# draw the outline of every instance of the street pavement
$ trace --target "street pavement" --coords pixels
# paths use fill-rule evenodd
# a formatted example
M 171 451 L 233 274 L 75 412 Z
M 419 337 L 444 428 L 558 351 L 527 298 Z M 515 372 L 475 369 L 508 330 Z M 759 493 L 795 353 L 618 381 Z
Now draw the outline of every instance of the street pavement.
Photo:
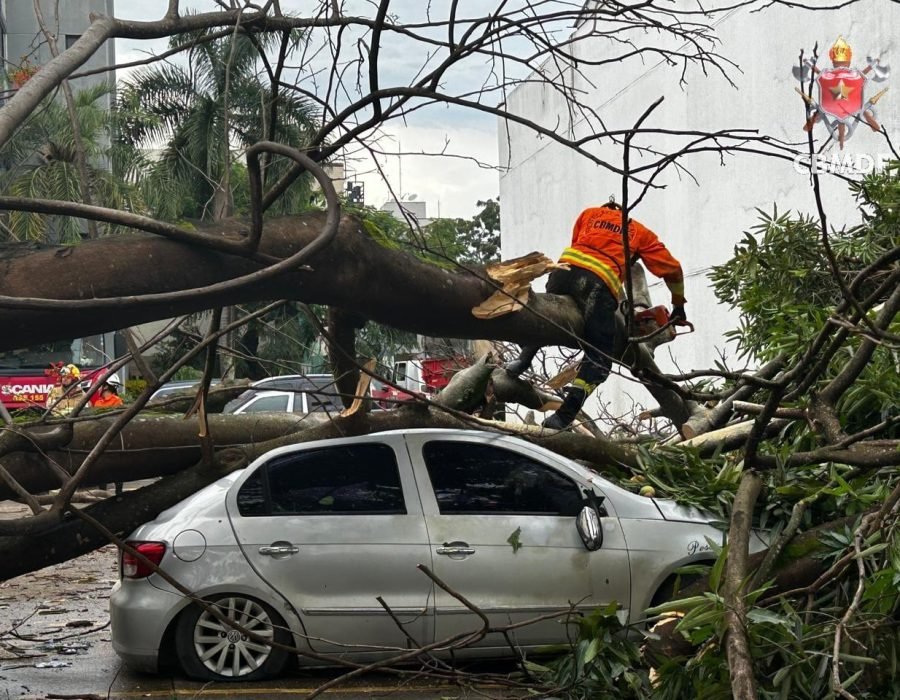
M 336 676 L 336 671 L 291 671 L 278 681 L 252 684 L 202 683 L 191 681 L 178 673 L 155 675 L 139 674 L 128 669 L 113 652 L 110 641 L 108 594 L 118 575 L 115 547 L 109 546 L 78 559 L 0 583 L 0 700 L 62 700 L 115 698 L 244 698 L 256 700 L 309 696 L 314 689 Z M 324 696 L 331 700 L 347 698 L 392 698 L 434 700 L 477 697 L 508 697 L 503 688 L 486 684 L 470 690 L 417 677 L 386 674 L 368 674 L 326 691 Z M 513 670 L 509 664 L 489 668 L 494 673 L 506 673 Z

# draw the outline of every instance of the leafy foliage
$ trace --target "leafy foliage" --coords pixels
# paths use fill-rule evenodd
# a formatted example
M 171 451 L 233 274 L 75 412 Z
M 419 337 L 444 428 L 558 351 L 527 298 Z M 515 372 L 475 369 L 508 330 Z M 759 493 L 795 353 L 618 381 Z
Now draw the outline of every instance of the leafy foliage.
M 188 66 L 166 63 L 139 72 L 122 87 L 118 103 L 121 147 L 140 153 L 130 174 L 144 185 L 146 197 L 156 215 L 171 220 L 183 218 L 218 219 L 234 213 L 235 189 L 246 193 L 246 170 L 232 171 L 236 151 L 262 140 L 275 140 L 303 149 L 317 126 L 311 105 L 294 93 L 274 89 L 267 77 L 262 77 L 261 56 L 270 48 L 279 48 L 281 41 L 287 41 L 287 57 L 302 44 L 302 34 L 238 33 L 231 37 L 208 41 L 209 29 L 172 37 L 170 46 L 191 46 L 187 53 Z M 308 179 L 300 178 L 267 212 L 272 215 L 298 212 L 308 207 L 311 193 Z M 265 180 L 273 183 L 293 164 L 276 157 L 265 168 Z M 157 158 L 149 150 L 160 146 L 165 146 Z
M 745 622 L 760 698 L 835 698 L 832 675 L 836 626 L 846 617 L 839 656 L 841 685 L 856 698 L 897 698 L 900 661 L 900 633 L 895 622 L 900 608 L 900 521 L 895 517 L 864 538 L 850 566 L 807 595 L 773 595 L 771 581 L 746 582 L 743 594 L 748 610 Z M 771 214 L 760 212 L 760 222 L 735 248 L 733 258 L 710 274 L 719 298 L 740 311 L 740 326 L 729 335 L 744 355 L 763 361 L 782 355 L 789 366 L 799 360 L 845 298 L 825 253 L 817 219 L 775 211 Z M 592 673 L 598 629 L 583 625 L 576 645 L 564 657 L 543 668 L 542 680 L 559 684 L 565 697 L 713 698 L 731 698 L 732 689 L 724 642 L 728 630 L 722 582 L 729 547 L 708 541 L 717 558 L 713 566 L 690 566 L 691 574 L 706 568 L 707 591 L 695 589 L 646 611 L 647 616 L 675 616 L 675 633 L 689 642 L 690 654 L 674 658 L 639 657 L 629 668 L 637 675 L 651 662 L 655 669 L 648 682 L 622 683 L 613 672 Z M 799 532 L 834 522 L 818 536 L 788 542 L 781 559 L 813 557 L 829 567 L 855 553 L 863 516 L 879 507 L 900 482 L 895 468 L 862 468 L 831 462 L 786 468 L 786 460 L 794 451 L 814 449 L 822 440 L 815 427 L 799 421 L 759 447 L 781 466 L 760 474 L 765 485 L 754 513 L 756 526 L 775 542 L 795 511 L 801 514 Z M 658 495 L 707 511 L 725 532 L 744 466 L 741 452 L 707 454 L 685 447 L 667 448 L 649 442 L 639 447 L 640 470 L 619 484 L 634 492 L 650 484 Z M 900 242 L 898 214 L 900 183 L 897 166 L 864 179 L 852 188 L 860 207 L 863 222 L 850 230 L 830 233 L 829 240 L 845 286 L 870 262 L 895 249 Z M 900 384 L 896 351 L 885 346 L 874 354 L 860 377 L 836 404 L 840 426 L 850 433 L 895 417 Z M 850 332 L 813 391 L 836 377 L 863 340 Z M 630 657 L 634 650 L 628 638 L 616 633 L 598 647 L 607 655 Z M 858 294 L 871 296 L 884 278 L 882 273 L 867 280 Z M 866 572 L 861 582 L 856 574 L 858 558 Z M 897 435 L 895 426 L 879 433 L 888 437 Z M 862 590 L 857 607 L 852 607 L 856 590 Z M 808 396 L 794 404 L 803 409 Z
M 573 700 L 607 697 L 628 698 L 647 698 L 651 691 L 648 671 L 642 667 L 638 644 L 624 635 L 624 629 L 616 615 L 618 604 L 612 603 L 604 608 L 599 608 L 577 621 L 577 638 L 569 653 L 545 665 L 527 661 L 526 667 L 528 671 L 549 687 L 555 690 L 555 695 Z
M 47 100 L 0 150 L 0 158 L 4 166 L 0 173 L 0 191 L 10 196 L 83 202 L 85 191 L 77 165 L 75 140 L 70 119 L 64 104 L 57 100 Z M 115 120 L 103 102 L 112 92 L 111 86 L 99 84 L 74 94 L 75 113 L 87 161 L 88 180 L 86 190 L 94 204 L 124 211 L 144 213 L 145 207 L 140 188 L 120 177 L 117 170 L 110 170 L 108 165 L 117 158 L 107 136 L 115 126 Z M 86 231 L 85 223 L 77 218 L 11 211 L 4 216 L 6 227 L 2 230 L 7 239 L 67 243 L 79 242 Z M 100 235 L 118 232 L 117 227 L 97 222 Z
M 783 354 L 789 364 L 799 359 L 806 351 L 819 329 L 826 325 L 843 297 L 839 283 L 834 278 L 822 244 L 818 221 L 808 216 L 776 212 L 770 215 L 760 212 L 760 223 L 736 246 L 731 260 L 713 268 L 710 276 L 718 297 L 740 311 L 740 326 L 728 334 L 742 353 L 766 361 Z M 859 204 L 863 223 L 847 230 L 830 233 L 829 238 L 841 276 L 846 284 L 869 263 L 896 247 L 900 241 L 898 206 L 900 199 L 900 179 L 897 164 L 885 171 L 870 175 L 852 188 Z M 843 422 L 850 432 L 883 421 L 895 409 L 900 389 L 900 363 L 895 351 L 876 354 L 852 389 L 843 396 L 839 408 Z M 819 384 L 832 380 L 861 341 L 857 335 L 834 358 Z M 873 275 L 857 294 L 862 297 L 874 292 L 884 275 Z M 900 329 L 900 322 L 895 321 L 892 327 L 894 334 Z
M 465 267 L 480 266 L 499 260 L 500 209 L 498 200 L 490 199 L 476 202 L 480 210 L 472 219 L 450 218 L 436 219 L 421 227 L 411 225 L 394 217 L 388 212 L 377 210 L 370 207 L 352 210 L 362 216 L 366 230 L 377 241 L 384 246 L 404 249 L 425 261 L 446 269 L 457 269 L 461 266 Z

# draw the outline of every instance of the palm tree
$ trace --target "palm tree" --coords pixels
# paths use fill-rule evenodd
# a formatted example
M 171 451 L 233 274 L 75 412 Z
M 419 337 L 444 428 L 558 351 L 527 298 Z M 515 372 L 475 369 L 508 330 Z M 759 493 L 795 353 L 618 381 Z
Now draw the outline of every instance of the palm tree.
M 0 150 L 0 191 L 12 196 L 82 202 L 84 190 L 77 164 L 77 154 L 71 122 L 65 106 L 58 101 L 48 99 Z M 97 84 L 75 94 L 75 112 L 87 160 L 88 188 L 91 201 L 98 205 L 125 211 L 144 212 L 145 207 L 139 189 L 108 168 L 114 158 L 110 135 L 114 127 L 114 117 L 103 102 L 113 89 L 108 84 Z M 10 211 L 5 217 L 3 234 L 9 239 L 71 243 L 81 239 L 84 231 L 82 222 L 77 218 Z M 98 222 L 100 234 L 111 233 L 116 227 Z
M 282 34 L 240 34 L 224 39 L 204 41 L 206 31 L 174 36 L 170 43 L 172 47 L 190 45 L 186 66 L 166 63 L 139 72 L 123 86 L 119 100 L 122 143 L 137 149 L 163 149 L 159 159 L 145 158 L 142 172 L 149 204 L 158 216 L 173 219 L 187 217 L 215 221 L 234 214 L 235 180 L 247 176 L 234 166 L 233 150 L 245 148 L 264 138 L 304 148 L 314 128 L 312 110 L 305 100 L 281 90 L 275 91 L 259 70 L 260 52 L 282 40 Z M 308 181 L 296 183 L 279 203 L 278 212 L 299 211 L 309 203 L 309 186 Z M 287 164 L 275 161 L 267 174 L 270 179 L 286 169 Z M 301 39 L 297 35 L 288 37 L 290 51 L 296 49 Z M 277 115 L 275 129 L 268 126 L 272 112 Z

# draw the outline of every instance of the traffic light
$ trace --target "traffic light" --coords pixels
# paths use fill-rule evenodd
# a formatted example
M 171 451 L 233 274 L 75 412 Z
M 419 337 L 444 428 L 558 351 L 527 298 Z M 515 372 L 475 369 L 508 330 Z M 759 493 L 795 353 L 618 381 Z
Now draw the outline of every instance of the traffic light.
M 345 185 L 345 189 L 348 202 L 352 204 L 361 205 L 365 204 L 365 198 L 364 183 L 360 182 L 353 182 L 347 181 Z

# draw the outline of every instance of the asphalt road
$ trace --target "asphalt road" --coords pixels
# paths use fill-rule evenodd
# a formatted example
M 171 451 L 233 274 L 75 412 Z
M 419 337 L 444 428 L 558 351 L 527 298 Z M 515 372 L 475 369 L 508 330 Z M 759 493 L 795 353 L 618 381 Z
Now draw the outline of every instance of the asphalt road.
M 179 675 L 143 675 L 129 670 L 113 652 L 110 641 L 108 594 L 118 575 L 115 548 L 111 546 L 67 563 L 47 568 L 0 584 L 0 700 L 131 698 L 203 698 L 225 697 L 253 699 L 303 697 L 336 675 L 333 671 L 294 671 L 275 682 L 249 684 L 197 683 Z M 434 699 L 504 697 L 504 689 L 488 685 L 467 689 L 420 678 L 370 674 L 325 692 L 326 698 L 399 698 Z M 0 504 L 0 517 L 11 517 L 7 504 Z M 489 670 L 502 673 L 512 670 L 509 666 L 496 666 Z

